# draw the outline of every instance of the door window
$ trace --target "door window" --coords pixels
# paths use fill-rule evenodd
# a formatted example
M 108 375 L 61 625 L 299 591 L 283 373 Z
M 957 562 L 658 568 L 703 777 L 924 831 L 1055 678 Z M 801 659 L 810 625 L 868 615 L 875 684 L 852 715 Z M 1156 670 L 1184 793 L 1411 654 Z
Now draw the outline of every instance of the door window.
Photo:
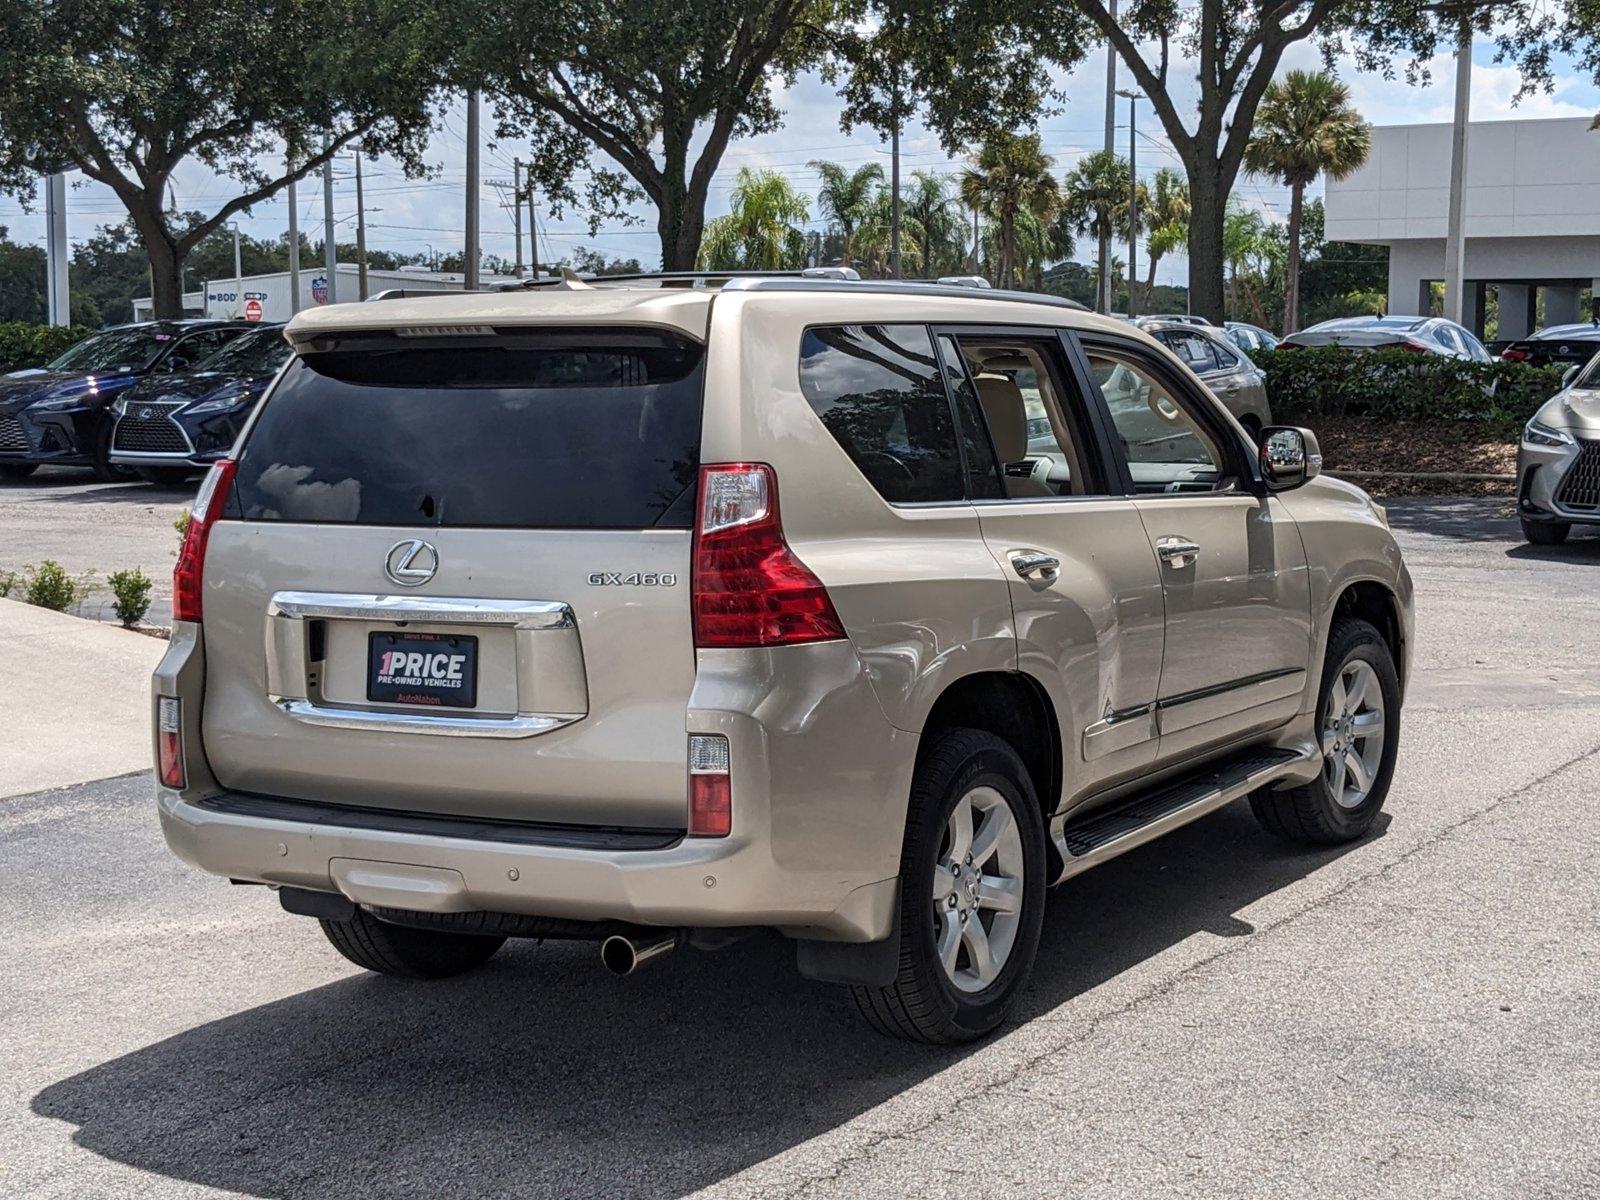
M 928 329 L 920 325 L 884 325 L 880 326 L 840 326 L 808 329 L 803 336 L 799 372 L 802 392 L 826 428 L 880 495 L 891 503 L 922 503 L 964 500 L 966 491 L 949 400 Z
M 1199 376 L 1216 370 L 1218 365 L 1210 343 L 1202 335 L 1176 330 L 1166 330 L 1158 333 L 1157 337 L 1187 366 Z
M 1086 426 L 1077 393 L 1069 392 L 1053 365 L 1056 344 L 1021 338 L 960 335 L 943 338 L 954 391 L 975 397 L 995 453 L 1001 464 L 1006 499 L 1083 496 L 1096 492 L 1084 452 Z
M 1218 442 L 1189 408 L 1195 402 L 1176 392 L 1140 358 L 1124 351 L 1094 346 L 1085 348 L 1086 361 L 1103 397 L 1137 493 L 1147 494 L 1211 492 L 1231 486 L 1226 459 Z

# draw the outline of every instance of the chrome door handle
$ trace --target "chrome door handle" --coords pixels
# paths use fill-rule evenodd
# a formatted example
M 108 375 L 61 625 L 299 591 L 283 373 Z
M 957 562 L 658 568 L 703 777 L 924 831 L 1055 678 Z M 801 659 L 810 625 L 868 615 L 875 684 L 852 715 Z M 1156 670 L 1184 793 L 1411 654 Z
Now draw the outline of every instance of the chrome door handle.
M 1197 543 L 1175 536 L 1161 538 L 1157 543 L 1157 552 L 1162 561 L 1176 568 L 1186 567 L 1197 556 L 1201 548 Z
M 1059 568 L 1060 562 L 1057 557 L 1037 551 L 1019 551 L 1011 554 L 1010 561 L 1017 574 L 1025 579 L 1038 574 L 1053 575 Z

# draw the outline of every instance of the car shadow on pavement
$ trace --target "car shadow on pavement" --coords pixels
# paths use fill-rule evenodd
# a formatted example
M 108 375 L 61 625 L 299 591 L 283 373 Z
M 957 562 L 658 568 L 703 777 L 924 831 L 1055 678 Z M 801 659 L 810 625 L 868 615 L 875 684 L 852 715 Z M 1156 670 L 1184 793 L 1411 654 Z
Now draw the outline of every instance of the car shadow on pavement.
M 1579 528 L 1575 527 L 1567 542 L 1556 546 L 1536 546 L 1529 544 L 1515 546 L 1506 552 L 1508 558 L 1543 562 L 1584 564 L 1589 563 L 1600 564 L 1600 529 L 1595 530 L 1597 535 L 1581 538 Z
M 90 505 L 120 503 L 163 503 L 180 502 L 192 499 L 198 488 L 198 479 L 192 486 L 188 484 L 178 487 L 151 484 L 140 481 L 99 485 L 72 492 L 65 491 L 31 496 L 31 502 L 72 505 Z
M 55 1083 L 34 1096 L 35 1113 L 75 1125 L 75 1143 L 105 1158 L 169 1178 L 265 1197 L 420 1195 L 607 1197 L 677 1196 L 711 1184 L 857 1117 L 974 1052 L 904 1044 L 871 1033 L 857 1018 L 847 990 L 804 981 L 795 972 L 791 946 L 765 935 L 713 954 L 684 950 L 626 980 L 604 975 L 592 945 L 513 943 L 477 975 L 430 985 L 358 975 L 198 1027 Z M 1054 890 L 1037 968 L 1014 1023 L 1029 1021 L 1194 935 L 1250 936 L 1239 909 L 1306 876 L 1343 852 L 1288 847 L 1260 833 L 1245 805 L 1237 804 Z M 308 920 L 298 936 L 320 937 Z
M 1521 533 L 1512 500 L 1508 497 L 1384 497 L 1379 502 L 1385 507 L 1391 527 L 1396 530 L 1467 541 L 1521 541 Z

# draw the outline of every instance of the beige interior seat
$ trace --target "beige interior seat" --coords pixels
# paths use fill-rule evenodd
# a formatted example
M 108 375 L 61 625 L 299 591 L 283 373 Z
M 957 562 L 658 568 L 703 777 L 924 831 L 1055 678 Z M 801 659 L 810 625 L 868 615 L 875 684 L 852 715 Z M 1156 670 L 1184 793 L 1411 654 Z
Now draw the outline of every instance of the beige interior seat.
M 1010 377 L 985 371 L 974 378 L 980 401 L 998 456 L 1003 464 L 1018 463 L 1028 458 L 1027 414 L 1022 391 Z M 1057 491 L 1046 482 L 1029 477 L 1008 475 L 1005 480 L 1007 494 L 1014 496 L 1058 495 Z

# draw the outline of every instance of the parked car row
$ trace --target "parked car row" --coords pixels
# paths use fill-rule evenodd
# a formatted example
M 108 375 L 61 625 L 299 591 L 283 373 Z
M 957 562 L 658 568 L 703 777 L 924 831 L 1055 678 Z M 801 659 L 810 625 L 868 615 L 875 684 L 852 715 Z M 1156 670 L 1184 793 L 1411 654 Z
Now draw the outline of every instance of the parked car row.
M 108 329 L 77 343 L 45 367 L 13 372 L 0 378 L 0 479 L 15 480 L 29 476 L 41 465 L 86 466 L 104 482 L 137 477 L 160 484 L 178 484 L 225 456 L 268 383 L 290 356 L 282 326 L 203 320 L 145 322 Z

